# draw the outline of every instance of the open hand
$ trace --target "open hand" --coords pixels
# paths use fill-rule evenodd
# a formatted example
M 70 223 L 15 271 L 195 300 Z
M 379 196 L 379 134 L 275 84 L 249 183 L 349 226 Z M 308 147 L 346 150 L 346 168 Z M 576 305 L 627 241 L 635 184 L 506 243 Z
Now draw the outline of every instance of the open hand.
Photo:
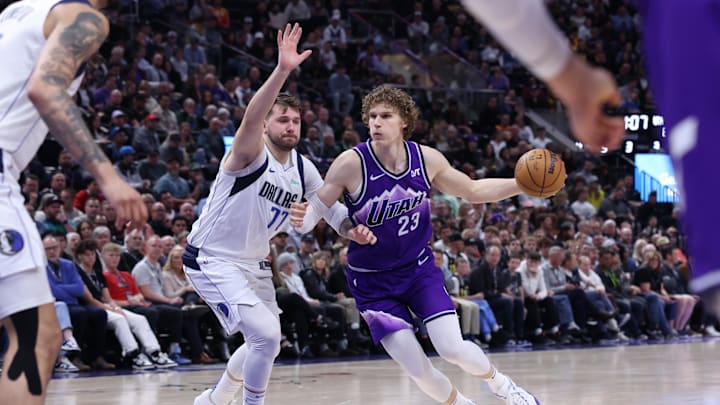
M 278 31 L 277 40 L 278 49 L 279 53 L 278 58 L 278 66 L 282 71 L 290 72 L 296 68 L 306 59 L 311 55 L 312 51 L 308 50 L 298 54 L 297 50 L 298 44 L 302 34 L 302 29 L 297 22 L 292 26 L 288 23 L 284 31 Z

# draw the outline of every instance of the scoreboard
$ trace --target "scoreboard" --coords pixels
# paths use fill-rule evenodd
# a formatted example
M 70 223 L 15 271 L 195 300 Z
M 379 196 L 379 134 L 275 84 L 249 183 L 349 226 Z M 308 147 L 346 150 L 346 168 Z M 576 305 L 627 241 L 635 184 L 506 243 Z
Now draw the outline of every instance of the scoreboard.
M 664 124 L 664 120 L 663 115 L 653 114 L 634 113 L 636 114 L 628 114 L 624 116 L 624 123 L 626 134 L 622 149 L 625 154 L 656 152 L 661 151 L 666 135 L 666 128 Z

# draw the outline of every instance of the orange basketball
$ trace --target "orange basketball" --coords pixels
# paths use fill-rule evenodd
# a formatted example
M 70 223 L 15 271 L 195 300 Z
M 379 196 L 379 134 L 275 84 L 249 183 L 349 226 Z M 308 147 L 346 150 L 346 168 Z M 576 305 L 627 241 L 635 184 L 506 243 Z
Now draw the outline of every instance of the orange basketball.
M 567 176 L 564 163 L 560 156 L 546 149 L 533 149 L 522 155 L 517 161 L 514 174 L 516 182 L 523 192 L 530 196 L 545 198 L 552 196 L 558 192 L 564 185 Z

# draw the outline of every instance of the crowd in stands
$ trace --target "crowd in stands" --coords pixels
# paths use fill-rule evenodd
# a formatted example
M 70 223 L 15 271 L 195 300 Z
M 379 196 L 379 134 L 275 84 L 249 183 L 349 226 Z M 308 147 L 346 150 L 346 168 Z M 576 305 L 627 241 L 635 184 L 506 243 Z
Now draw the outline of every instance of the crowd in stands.
M 677 209 L 657 202 L 655 193 L 644 203 L 634 189 L 632 175 L 616 175 L 602 159 L 556 145 L 543 128 L 530 125 L 525 116 L 526 109 L 554 107 L 557 101 L 453 1 L 388 2 L 351 0 L 224 2 L 220 0 L 141 1 L 141 24 L 130 28 L 122 11 L 111 11 L 111 36 L 101 51 L 89 61 L 77 100 L 96 141 L 104 149 L 120 174 L 143 194 L 150 218 L 144 229 L 129 232 L 115 225 L 116 215 L 92 178 L 50 139 L 25 172 L 21 182 L 27 208 L 40 230 L 49 262 L 48 273 L 65 342 L 55 370 L 61 372 L 124 366 L 140 369 L 225 361 L 241 336 L 228 337 L 183 275 L 181 255 L 189 232 L 203 205 L 225 150 L 225 137 L 233 137 L 249 101 L 276 59 L 275 34 L 289 22 L 300 22 L 305 30 L 301 48 L 315 51 L 283 89 L 302 100 L 302 136 L 298 149 L 324 172 L 337 155 L 368 138 L 359 116 L 359 102 L 366 91 L 380 83 L 413 84 L 419 79 L 393 72 L 383 56 L 389 49 L 373 35 L 358 36 L 358 22 L 348 17 L 352 7 L 391 9 L 407 22 L 406 44 L 420 58 L 432 58 L 439 47 L 447 47 L 475 67 L 460 86 L 467 88 L 496 90 L 472 123 L 466 107 L 450 96 L 416 89 L 410 90 L 421 112 L 412 140 L 436 147 L 459 169 L 472 178 L 513 176 L 515 160 L 528 149 L 549 147 L 562 154 L 569 176 L 565 188 L 550 200 L 521 196 L 500 203 L 472 204 L 435 192 L 432 197 L 435 262 L 443 270 L 465 337 L 480 345 L 507 346 L 584 343 L 607 339 L 623 341 L 672 339 L 701 334 L 717 336 L 717 320 L 705 313 L 702 300 L 688 292 L 688 261 Z M 374 349 L 346 284 L 347 242 L 322 221 L 310 234 L 280 233 L 271 242 L 271 257 L 283 329 L 283 356 L 298 357 L 367 353 Z M 624 111 L 653 111 L 653 99 L 644 76 L 635 9 L 618 0 L 555 0 L 548 7 L 576 50 L 592 63 L 612 70 L 621 86 Z

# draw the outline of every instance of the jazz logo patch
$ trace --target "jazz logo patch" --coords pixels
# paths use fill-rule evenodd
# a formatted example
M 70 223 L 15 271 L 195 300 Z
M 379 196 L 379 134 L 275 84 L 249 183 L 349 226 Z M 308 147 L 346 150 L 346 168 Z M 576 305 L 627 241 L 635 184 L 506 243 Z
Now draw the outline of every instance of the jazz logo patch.
M 0 231 L 0 253 L 4 255 L 9 256 L 17 254 L 24 246 L 24 240 L 21 234 L 18 231 L 11 229 Z
M 221 303 L 217 305 L 218 312 L 219 310 L 227 319 L 229 316 L 229 310 L 228 306 L 224 303 Z

